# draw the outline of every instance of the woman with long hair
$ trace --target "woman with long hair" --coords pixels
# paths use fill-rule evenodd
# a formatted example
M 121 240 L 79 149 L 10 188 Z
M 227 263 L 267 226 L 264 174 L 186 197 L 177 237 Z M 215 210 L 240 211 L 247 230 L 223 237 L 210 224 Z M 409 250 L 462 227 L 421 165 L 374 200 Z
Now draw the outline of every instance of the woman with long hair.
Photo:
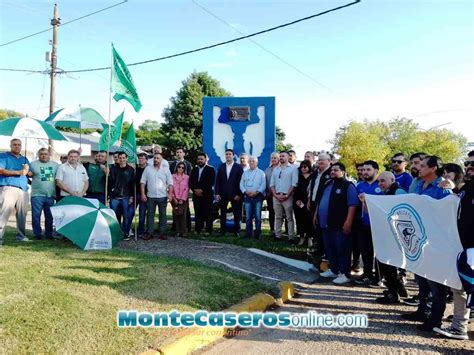
M 186 166 L 184 162 L 178 162 L 175 169 L 175 173 L 172 175 L 173 181 L 173 192 L 171 204 L 173 209 L 173 216 L 175 221 L 176 227 L 176 237 L 186 237 L 187 228 L 186 227 L 186 212 L 188 204 L 189 188 L 189 177 L 186 173 Z
M 300 163 L 299 170 L 298 184 L 294 192 L 294 204 L 293 208 L 294 210 L 297 228 L 297 233 L 299 236 L 299 241 L 298 246 L 303 246 L 307 238 L 311 238 L 312 226 L 312 221 L 310 213 L 307 207 L 308 197 L 308 187 L 311 179 L 312 171 L 312 166 L 310 160 L 305 160 Z

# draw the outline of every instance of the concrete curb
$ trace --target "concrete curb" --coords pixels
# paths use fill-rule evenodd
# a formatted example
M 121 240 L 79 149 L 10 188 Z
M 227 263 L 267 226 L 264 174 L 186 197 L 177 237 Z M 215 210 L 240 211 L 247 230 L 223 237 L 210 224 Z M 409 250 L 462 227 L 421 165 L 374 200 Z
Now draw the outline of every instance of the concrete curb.
M 140 355 L 155 355 L 157 354 L 166 355 L 170 354 L 175 355 L 188 354 L 196 350 L 212 343 L 216 340 L 232 333 L 233 328 L 217 327 L 208 327 L 204 328 L 196 328 L 188 330 L 184 330 L 180 338 L 161 347 L 158 351 L 146 351 Z M 279 295 L 278 299 L 264 293 L 259 293 L 224 311 L 243 312 L 262 312 L 273 306 L 277 305 L 282 302 L 286 302 L 293 297 L 295 293 L 293 284 L 290 282 L 280 282 L 278 285 Z

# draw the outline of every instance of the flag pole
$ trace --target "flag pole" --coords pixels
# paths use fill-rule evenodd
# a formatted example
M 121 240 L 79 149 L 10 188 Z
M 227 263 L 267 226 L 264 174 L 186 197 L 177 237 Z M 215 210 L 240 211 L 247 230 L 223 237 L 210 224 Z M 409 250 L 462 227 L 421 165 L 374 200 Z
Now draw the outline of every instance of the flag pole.
M 110 73 L 109 92 L 109 97 L 108 120 L 108 129 L 107 152 L 107 163 L 108 166 L 110 147 L 111 123 L 111 112 L 112 90 L 112 75 L 114 69 L 113 56 L 113 44 L 111 41 L 111 69 Z M 108 207 L 109 206 L 108 199 L 108 182 L 110 169 L 107 165 L 106 174 L 105 189 L 105 203 Z

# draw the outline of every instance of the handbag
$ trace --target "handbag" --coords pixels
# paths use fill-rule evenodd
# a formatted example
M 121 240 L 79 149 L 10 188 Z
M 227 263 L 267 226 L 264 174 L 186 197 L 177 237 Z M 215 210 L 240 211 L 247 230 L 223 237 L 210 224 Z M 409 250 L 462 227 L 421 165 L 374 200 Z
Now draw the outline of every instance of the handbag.
M 172 210 L 173 216 L 181 216 L 185 214 L 186 210 L 186 204 L 182 203 L 184 204 L 177 204 L 173 206 L 173 212 Z

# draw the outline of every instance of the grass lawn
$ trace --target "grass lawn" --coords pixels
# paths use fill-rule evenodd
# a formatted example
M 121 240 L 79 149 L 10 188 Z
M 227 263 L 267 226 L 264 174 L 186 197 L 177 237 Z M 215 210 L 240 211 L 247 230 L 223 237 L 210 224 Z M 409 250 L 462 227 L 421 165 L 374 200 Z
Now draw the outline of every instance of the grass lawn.
M 0 353 L 125 353 L 135 353 L 157 348 L 165 341 L 177 336 L 177 332 L 169 329 L 117 329 L 116 324 L 116 311 L 132 309 L 143 311 L 195 310 L 199 309 L 220 310 L 265 289 L 264 285 L 246 277 L 181 259 L 152 256 L 119 250 L 86 252 L 82 251 L 67 241 L 35 241 L 24 243 L 14 241 L 14 232 L 11 228 L 6 235 L 5 245 L 0 250 Z

